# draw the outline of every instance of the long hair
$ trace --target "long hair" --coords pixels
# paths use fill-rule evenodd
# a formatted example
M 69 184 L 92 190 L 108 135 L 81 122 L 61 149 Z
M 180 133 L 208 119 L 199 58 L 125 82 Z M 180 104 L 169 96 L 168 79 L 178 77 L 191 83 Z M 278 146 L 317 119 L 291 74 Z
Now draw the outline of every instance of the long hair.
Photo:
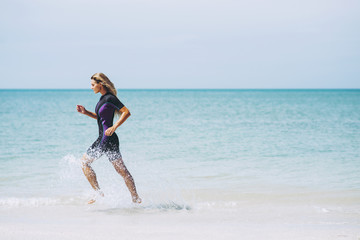
M 96 74 L 92 75 L 91 79 L 97 82 L 98 83 L 102 84 L 103 87 L 109 92 L 115 96 L 117 96 L 117 91 L 114 85 L 105 74 L 101 73 L 94 73 Z M 115 115 L 118 117 L 120 117 L 121 114 L 119 110 L 116 109 L 115 111 Z
M 104 73 L 94 73 L 96 74 L 92 75 L 91 79 L 96 81 L 97 83 L 101 83 L 102 86 L 109 92 L 115 96 L 117 96 L 117 91 L 114 85 Z

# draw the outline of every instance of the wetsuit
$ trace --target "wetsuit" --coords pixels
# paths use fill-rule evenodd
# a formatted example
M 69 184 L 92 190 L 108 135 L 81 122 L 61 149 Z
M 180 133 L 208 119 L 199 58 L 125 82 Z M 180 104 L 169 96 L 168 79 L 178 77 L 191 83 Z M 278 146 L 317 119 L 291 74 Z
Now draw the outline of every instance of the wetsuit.
M 95 108 L 95 112 L 97 116 L 97 120 L 99 129 L 99 136 L 92 146 L 88 148 L 87 153 L 90 157 L 96 159 L 100 157 L 104 154 L 109 158 L 109 161 L 113 161 L 121 158 L 121 154 L 119 148 L 119 142 L 118 137 L 115 132 L 110 136 L 106 136 L 105 132 L 109 127 L 113 126 L 113 121 L 115 110 L 119 110 L 124 106 L 117 97 L 108 92 L 101 97 Z

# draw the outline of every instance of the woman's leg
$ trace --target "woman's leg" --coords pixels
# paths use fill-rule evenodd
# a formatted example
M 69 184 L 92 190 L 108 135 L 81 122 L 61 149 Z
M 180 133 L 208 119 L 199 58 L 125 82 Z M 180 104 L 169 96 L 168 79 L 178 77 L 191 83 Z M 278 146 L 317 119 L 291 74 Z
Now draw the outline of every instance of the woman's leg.
M 101 196 L 105 196 L 104 195 L 100 190 L 100 188 L 97 180 L 96 175 L 94 171 L 90 165 L 95 160 L 90 158 L 85 154 L 84 155 L 82 159 L 82 169 L 84 173 L 84 174 L 94 190 L 98 192 Z M 95 202 L 95 200 L 93 199 L 88 202 L 91 203 Z
M 130 192 L 132 197 L 132 201 L 135 203 L 141 203 L 142 200 L 139 197 L 137 193 L 134 181 L 130 173 L 127 169 L 121 157 L 119 159 L 112 161 L 112 163 L 115 169 L 124 179 L 126 185 Z

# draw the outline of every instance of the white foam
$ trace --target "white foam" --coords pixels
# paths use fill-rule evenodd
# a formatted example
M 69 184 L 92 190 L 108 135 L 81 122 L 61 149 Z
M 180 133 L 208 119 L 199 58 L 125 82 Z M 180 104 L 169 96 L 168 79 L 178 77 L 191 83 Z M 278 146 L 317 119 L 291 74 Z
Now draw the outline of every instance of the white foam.
M 57 205 L 61 203 L 60 199 L 48 198 L 17 198 L 14 197 L 10 198 L 0 198 L 0 206 L 3 207 L 10 207 L 8 208 L 17 207 L 33 207 L 48 206 Z

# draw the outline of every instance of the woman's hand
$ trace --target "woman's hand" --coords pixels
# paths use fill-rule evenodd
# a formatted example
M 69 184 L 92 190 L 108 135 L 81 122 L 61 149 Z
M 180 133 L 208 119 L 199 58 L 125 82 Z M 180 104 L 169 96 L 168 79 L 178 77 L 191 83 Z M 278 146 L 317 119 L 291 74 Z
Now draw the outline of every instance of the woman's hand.
M 78 112 L 88 116 L 92 118 L 97 119 L 97 117 L 96 113 L 94 113 L 85 109 L 86 108 L 81 105 L 77 105 L 76 108 Z
M 112 127 L 110 127 L 105 131 L 105 135 L 108 136 L 112 136 L 113 132 L 114 133 L 116 129 L 113 125 Z
M 85 106 L 84 108 L 82 105 L 77 105 L 77 107 L 76 108 L 79 113 L 85 114 L 86 112 Z

